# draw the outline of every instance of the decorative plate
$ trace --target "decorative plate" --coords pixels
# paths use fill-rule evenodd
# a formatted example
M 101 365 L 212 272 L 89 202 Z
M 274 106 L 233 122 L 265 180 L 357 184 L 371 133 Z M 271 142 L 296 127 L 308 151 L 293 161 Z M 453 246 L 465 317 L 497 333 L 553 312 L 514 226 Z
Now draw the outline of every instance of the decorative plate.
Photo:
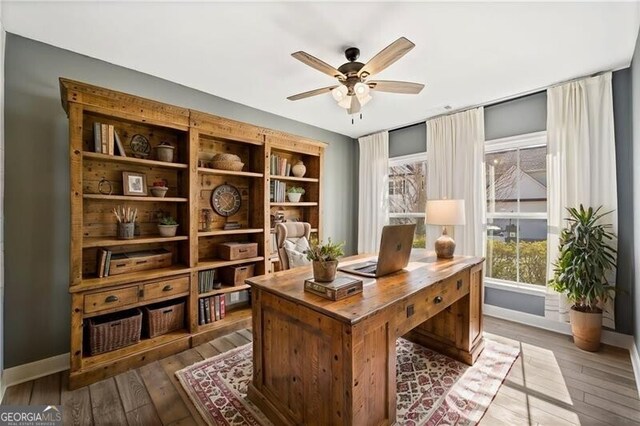
M 130 147 L 135 158 L 148 158 L 151 152 L 151 147 L 148 140 L 144 135 L 140 134 L 135 134 L 132 138 L 130 142 Z

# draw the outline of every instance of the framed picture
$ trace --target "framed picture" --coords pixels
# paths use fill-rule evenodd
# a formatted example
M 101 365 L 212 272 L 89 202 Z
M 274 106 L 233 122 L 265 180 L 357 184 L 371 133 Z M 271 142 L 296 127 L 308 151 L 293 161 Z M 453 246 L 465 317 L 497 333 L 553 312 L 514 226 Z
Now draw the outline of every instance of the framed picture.
M 147 196 L 147 188 L 146 175 L 141 173 L 129 172 L 123 172 L 123 194 L 127 196 Z

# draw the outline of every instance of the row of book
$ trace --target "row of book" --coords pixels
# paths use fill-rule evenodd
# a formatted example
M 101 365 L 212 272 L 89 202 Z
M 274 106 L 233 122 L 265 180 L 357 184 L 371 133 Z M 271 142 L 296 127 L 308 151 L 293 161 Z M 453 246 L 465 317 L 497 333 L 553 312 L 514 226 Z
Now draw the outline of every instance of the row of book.
M 286 202 L 286 183 L 276 180 L 272 180 L 270 183 L 270 201 L 275 202 Z
M 110 263 L 112 255 L 112 251 L 103 248 L 99 248 L 97 255 L 97 275 L 99 278 L 109 276 Z
M 271 175 L 290 176 L 291 169 L 291 165 L 286 158 L 281 157 L 274 155 L 271 156 L 270 173 Z
M 208 270 L 200 271 L 198 274 L 199 278 L 199 294 L 209 292 L 215 289 L 220 289 L 221 283 L 217 276 L 217 270 L 213 269 Z
M 113 125 L 110 125 L 94 122 L 93 126 L 94 132 L 94 152 L 111 155 L 115 155 L 115 148 L 117 147 L 120 156 L 126 157 L 124 147 Z
M 226 304 L 225 299 L 225 295 L 218 295 L 199 299 L 199 325 L 207 324 L 216 321 L 220 320 L 225 318 L 225 308 Z

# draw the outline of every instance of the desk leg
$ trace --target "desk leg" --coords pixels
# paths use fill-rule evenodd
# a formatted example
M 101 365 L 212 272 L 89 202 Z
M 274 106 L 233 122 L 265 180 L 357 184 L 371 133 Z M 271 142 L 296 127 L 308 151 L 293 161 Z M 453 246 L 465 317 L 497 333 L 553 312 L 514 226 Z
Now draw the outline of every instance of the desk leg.
M 478 266 L 471 270 L 469 294 L 463 297 L 446 309 L 418 326 L 405 336 L 409 340 L 447 355 L 472 366 L 484 347 L 482 310 L 483 300 L 483 282 L 482 265 Z

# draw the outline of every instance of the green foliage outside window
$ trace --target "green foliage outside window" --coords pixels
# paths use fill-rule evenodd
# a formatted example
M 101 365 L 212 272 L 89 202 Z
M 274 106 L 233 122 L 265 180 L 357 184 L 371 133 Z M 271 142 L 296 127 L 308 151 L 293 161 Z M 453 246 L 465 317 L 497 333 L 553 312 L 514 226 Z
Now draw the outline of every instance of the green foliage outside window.
M 511 281 L 518 281 L 517 270 L 518 264 L 520 268 L 520 278 L 519 282 L 533 284 L 546 285 L 546 273 L 547 241 L 537 241 L 529 242 L 521 241 L 519 244 L 520 248 L 519 259 L 517 257 L 517 242 L 505 242 L 493 240 L 488 240 L 487 245 L 487 257 L 488 271 L 487 275 L 493 278 Z

